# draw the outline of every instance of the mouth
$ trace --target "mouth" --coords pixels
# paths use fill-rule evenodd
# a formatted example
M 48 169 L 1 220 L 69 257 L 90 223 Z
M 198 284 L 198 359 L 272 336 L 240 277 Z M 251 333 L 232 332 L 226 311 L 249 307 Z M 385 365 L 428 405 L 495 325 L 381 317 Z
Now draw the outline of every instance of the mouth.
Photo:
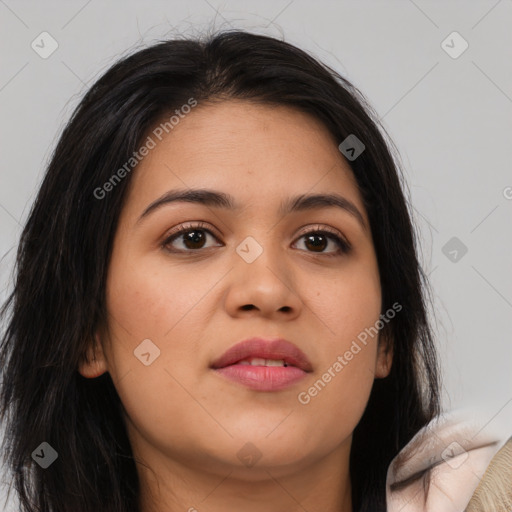
M 295 345 L 284 339 L 267 340 L 260 338 L 253 338 L 239 343 L 230 348 L 219 358 L 212 363 L 211 368 L 218 374 L 234 382 L 258 391 L 278 391 L 289 387 L 306 377 L 308 373 L 313 371 L 312 365 L 306 355 Z

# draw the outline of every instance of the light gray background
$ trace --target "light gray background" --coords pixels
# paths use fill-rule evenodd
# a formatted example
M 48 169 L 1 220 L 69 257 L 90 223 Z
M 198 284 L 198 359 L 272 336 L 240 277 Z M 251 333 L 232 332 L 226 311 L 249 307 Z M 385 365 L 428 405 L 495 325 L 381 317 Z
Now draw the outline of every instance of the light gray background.
M 0 93 L 2 154 L 0 177 L 0 243 L 2 300 L 9 289 L 14 247 L 58 135 L 82 94 L 118 57 L 161 38 L 201 33 L 204 29 L 243 28 L 280 37 L 313 53 L 350 79 L 369 98 L 401 152 L 417 222 L 421 232 L 423 266 L 430 275 L 434 291 L 438 342 L 444 374 L 444 409 L 481 407 L 486 423 L 502 422 L 512 427 L 512 274 L 511 270 L 512 162 L 512 0 L 466 1 L 319 1 L 291 0 L 227 1 L 206 0 L 182 1 L 70 1 L 50 2 L 0 0 L 0 35 L 1 45 Z M 49 32 L 60 46 L 48 59 L 42 59 L 30 46 L 43 30 Z M 441 43 L 455 30 L 468 42 L 469 48 L 455 60 L 446 53 Z M 442 253 L 444 245 L 456 236 L 469 251 L 455 263 Z M 460 40 L 447 39 L 454 52 L 462 48 Z

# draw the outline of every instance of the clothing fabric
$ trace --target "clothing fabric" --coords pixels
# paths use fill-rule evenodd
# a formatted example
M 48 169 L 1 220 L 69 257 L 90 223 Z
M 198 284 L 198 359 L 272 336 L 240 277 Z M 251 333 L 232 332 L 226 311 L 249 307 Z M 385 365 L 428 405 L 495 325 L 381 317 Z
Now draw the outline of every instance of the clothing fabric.
M 502 424 L 489 420 L 489 416 L 473 411 L 456 411 L 436 418 L 417 433 L 392 461 L 388 469 L 386 487 L 387 512 L 464 512 L 485 475 L 488 480 L 495 479 L 490 471 L 486 475 L 486 470 L 491 467 L 491 462 L 502 448 L 501 463 L 496 471 L 509 472 L 499 480 L 508 483 L 509 490 L 501 490 L 502 494 L 512 491 L 512 469 L 503 459 L 512 445 L 511 431 Z M 497 508 L 508 507 L 508 497 L 494 497 L 493 508 L 487 510 L 482 508 L 480 512 L 511 512 L 512 508 Z

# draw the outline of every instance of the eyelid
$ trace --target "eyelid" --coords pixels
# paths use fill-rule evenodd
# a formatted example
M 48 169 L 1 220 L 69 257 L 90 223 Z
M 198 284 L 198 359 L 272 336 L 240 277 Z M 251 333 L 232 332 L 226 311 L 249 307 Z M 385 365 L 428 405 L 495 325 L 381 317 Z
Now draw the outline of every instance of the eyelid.
M 338 230 L 327 225 L 316 224 L 314 225 L 309 225 L 307 226 L 299 232 L 298 237 L 300 237 L 311 232 L 325 232 L 336 236 L 340 238 L 348 244 L 348 241 L 344 235 Z
M 167 243 L 173 236 L 186 230 L 190 230 L 194 229 L 208 231 L 217 238 L 220 236 L 214 227 L 204 221 L 188 221 L 174 227 L 163 236 L 164 243 Z
M 333 236 L 339 239 L 342 245 L 343 250 L 348 252 L 348 251 L 352 250 L 352 244 L 348 240 L 344 234 L 338 230 L 327 225 L 316 224 L 314 225 L 309 225 L 304 228 L 304 230 L 301 230 L 297 238 L 299 238 L 310 233 L 325 233 Z M 329 254 L 328 252 L 324 254 Z

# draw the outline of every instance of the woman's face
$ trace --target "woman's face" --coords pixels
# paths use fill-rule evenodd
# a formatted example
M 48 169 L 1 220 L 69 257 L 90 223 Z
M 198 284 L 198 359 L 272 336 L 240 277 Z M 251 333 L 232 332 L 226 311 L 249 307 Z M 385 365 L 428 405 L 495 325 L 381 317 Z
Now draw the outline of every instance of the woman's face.
M 107 284 L 108 330 L 98 331 L 95 361 L 82 364 L 79 371 L 88 378 L 109 371 L 124 407 L 128 432 L 135 454 L 154 468 L 177 465 L 226 474 L 230 469 L 246 480 L 261 478 L 271 467 L 275 476 L 304 468 L 335 454 L 336 463 L 348 462 L 351 435 L 363 413 L 375 377 L 385 377 L 390 367 L 390 352 L 385 353 L 383 337 L 367 336 L 366 345 L 356 339 L 380 320 L 381 294 L 377 262 L 366 212 L 352 172 L 326 128 L 311 116 L 286 107 L 265 106 L 242 101 L 198 105 L 161 139 L 150 133 L 155 145 L 134 171 L 115 237 Z M 310 364 L 309 373 L 294 367 L 260 369 L 238 364 L 237 372 L 255 380 L 233 380 L 211 366 L 233 345 L 253 337 L 288 340 L 305 354 Z M 187 192 L 200 189 L 231 196 L 233 209 L 218 202 L 179 201 L 155 202 L 176 190 Z M 290 209 L 295 197 L 335 193 L 351 206 L 344 208 L 311 201 L 302 208 Z M 190 231 L 169 239 L 182 226 Z M 298 378 L 288 380 L 286 372 Z

